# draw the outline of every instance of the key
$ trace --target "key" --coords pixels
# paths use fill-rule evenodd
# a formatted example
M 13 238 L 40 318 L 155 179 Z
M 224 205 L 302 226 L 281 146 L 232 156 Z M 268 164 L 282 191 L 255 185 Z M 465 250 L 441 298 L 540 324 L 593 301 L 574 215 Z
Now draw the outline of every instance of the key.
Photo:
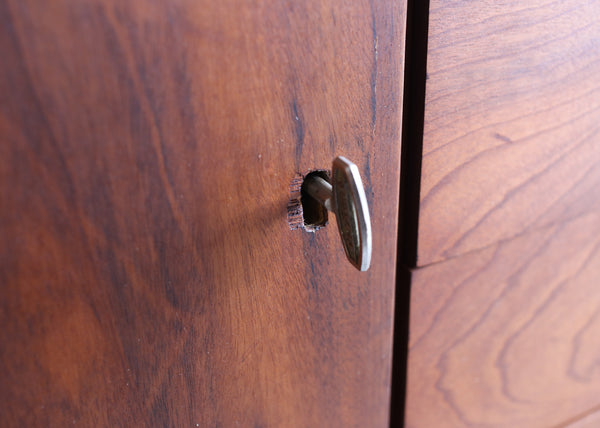
M 324 206 L 327 210 L 335 214 L 339 232 L 346 255 L 351 264 L 361 271 L 366 271 L 370 266 L 372 251 L 372 240 L 371 223 L 366 196 L 358 168 L 355 164 L 340 155 L 333 160 L 331 183 L 321 177 L 315 175 L 307 177 L 303 186 L 309 195 Z

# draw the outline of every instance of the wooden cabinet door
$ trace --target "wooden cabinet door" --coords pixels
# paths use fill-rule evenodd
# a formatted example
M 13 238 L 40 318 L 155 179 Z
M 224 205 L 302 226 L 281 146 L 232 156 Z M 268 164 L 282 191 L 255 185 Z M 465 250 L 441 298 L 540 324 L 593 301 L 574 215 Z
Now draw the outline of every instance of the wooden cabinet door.
M 502 241 L 487 248 L 412 272 L 411 332 L 407 392 L 406 427 L 412 427 L 566 427 L 591 413 L 597 412 L 600 405 L 600 373 L 598 369 L 600 342 L 600 293 L 598 289 L 600 274 L 600 214 L 590 213 L 570 221 L 541 228 L 508 241 Z
M 0 413 L 4 426 L 300 426 L 387 426 L 389 406 L 400 149 L 404 23 L 404 2 L 390 1 L 146 1 L 126 2 L 109 0 L 59 1 L 13 0 L 0 3 L 0 303 Z M 373 260 L 369 272 L 358 272 L 346 261 L 333 216 L 317 233 L 291 229 L 286 215 L 294 179 L 312 169 L 328 169 L 339 154 L 357 163 L 365 184 L 373 225 Z
M 417 266 L 423 266 L 461 255 L 548 225 L 562 222 L 600 209 L 600 152 L 598 148 L 600 48 L 597 35 L 599 6 L 593 1 L 573 0 L 556 3 L 544 0 L 529 1 L 526 8 L 518 1 L 506 2 L 482 1 L 475 7 L 470 3 L 432 0 L 430 5 L 424 128 L 417 258 Z
M 406 419 L 406 427 L 545 427 L 594 425 L 600 403 L 599 345 L 600 277 L 599 233 L 600 183 L 600 45 L 598 41 L 599 3 L 580 0 L 517 2 L 456 2 L 430 1 L 418 236 L 412 273 Z

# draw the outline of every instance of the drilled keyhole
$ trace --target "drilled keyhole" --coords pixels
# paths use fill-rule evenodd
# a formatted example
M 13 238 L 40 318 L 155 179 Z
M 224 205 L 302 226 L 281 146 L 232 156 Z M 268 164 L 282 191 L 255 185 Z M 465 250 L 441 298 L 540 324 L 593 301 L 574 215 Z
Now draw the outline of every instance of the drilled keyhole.
M 301 189 L 301 201 L 303 212 L 305 230 L 316 230 L 321 227 L 326 225 L 328 221 L 328 214 L 326 208 L 312 197 L 305 192 L 304 182 Z M 317 170 L 319 171 L 314 171 L 306 175 L 304 181 L 305 183 L 308 178 L 316 175 L 328 181 L 329 183 L 330 180 L 328 172 L 324 170 Z

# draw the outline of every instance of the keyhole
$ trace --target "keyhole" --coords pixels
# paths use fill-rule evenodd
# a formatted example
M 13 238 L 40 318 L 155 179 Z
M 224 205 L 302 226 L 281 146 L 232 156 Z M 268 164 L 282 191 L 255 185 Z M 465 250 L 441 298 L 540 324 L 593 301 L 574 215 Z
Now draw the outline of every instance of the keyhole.
M 329 182 L 330 180 L 328 171 L 323 170 L 317 170 L 306 175 L 301 190 L 301 201 L 303 212 L 305 229 L 309 231 L 317 230 L 327 224 L 328 220 L 328 213 L 326 208 L 312 197 L 305 192 L 304 184 L 308 178 L 316 175 Z

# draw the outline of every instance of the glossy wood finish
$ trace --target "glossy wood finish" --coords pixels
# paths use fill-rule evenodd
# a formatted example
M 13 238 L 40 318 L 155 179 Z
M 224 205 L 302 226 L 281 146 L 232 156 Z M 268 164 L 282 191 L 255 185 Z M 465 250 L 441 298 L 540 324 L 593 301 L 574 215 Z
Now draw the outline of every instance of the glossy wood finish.
M 600 407 L 600 368 L 599 364 L 600 330 L 600 213 L 590 213 L 563 224 L 548 226 L 485 249 L 412 272 L 412 289 L 406 420 L 406 427 L 546 427 L 565 426 Z
M 536 229 L 600 209 L 600 157 L 598 128 L 600 113 L 600 46 L 598 39 L 600 3 L 588 0 L 509 2 L 484 1 L 476 3 L 430 0 L 429 30 L 417 265 L 422 266 L 457 256 Z
M 0 2 L 0 237 L 0 413 L 5 426 L 344 426 L 384 427 L 388 421 L 398 195 L 404 3 L 393 1 L 250 1 L 191 2 L 182 0 L 125 2 L 113 0 L 55 1 L 20 0 Z M 316 233 L 290 229 L 286 216 L 290 183 L 299 172 L 328 167 L 337 154 L 357 162 L 364 180 L 373 220 L 373 262 L 369 273 L 358 272 L 346 261 L 334 222 Z

